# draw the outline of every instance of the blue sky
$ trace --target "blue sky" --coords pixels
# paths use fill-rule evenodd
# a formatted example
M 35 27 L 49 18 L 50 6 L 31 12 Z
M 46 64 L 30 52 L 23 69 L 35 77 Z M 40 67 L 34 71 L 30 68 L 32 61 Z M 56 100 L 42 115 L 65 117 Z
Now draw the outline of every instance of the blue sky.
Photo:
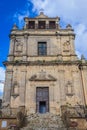
M 19 1 L 17 0 L 3 0 L 0 4 L 0 20 L 1 18 L 0 25 L 0 66 L 2 66 L 2 61 L 6 60 L 8 52 L 9 44 L 9 38 L 8 36 L 12 27 L 14 23 L 18 23 L 18 19 L 14 16 L 18 13 L 22 13 L 20 14 L 24 13 L 22 12 L 26 5 L 26 2 L 28 1 L 24 0 Z M 31 6 L 32 8 L 32 5 Z M 31 8 L 30 9 L 31 11 Z
M 75 44 L 76 52 L 80 58 L 81 54 L 85 54 L 84 55 L 87 60 L 87 0 L 3 0 L 0 4 L 0 80 L 4 80 L 5 78 L 5 70 L 3 64 L 1 63 L 7 59 L 7 58 L 9 46 L 9 37 L 10 31 L 14 23 L 16 23 L 20 29 L 22 27 L 24 23 L 23 18 L 26 16 L 33 17 L 39 14 L 40 10 L 43 9 L 45 14 L 51 17 L 59 16 L 61 19 L 60 23 L 64 28 L 69 22 L 75 30 L 76 36 Z M 0 95 L 2 95 L 3 89 L 3 84 L 0 84 Z

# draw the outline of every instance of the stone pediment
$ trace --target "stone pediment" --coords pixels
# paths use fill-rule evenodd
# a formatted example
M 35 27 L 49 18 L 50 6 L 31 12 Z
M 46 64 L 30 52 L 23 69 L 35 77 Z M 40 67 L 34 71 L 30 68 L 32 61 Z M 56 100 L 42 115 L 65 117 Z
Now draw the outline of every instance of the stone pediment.
M 32 78 L 28 79 L 31 81 L 56 81 L 56 77 L 55 79 L 52 75 L 48 74 L 44 73 L 46 72 L 41 71 L 41 72 L 30 77 Z
M 49 17 L 43 14 L 45 13 L 41 12 L 40 11 L 40 15 L 39 15 L 35 18 L 47 18 Z

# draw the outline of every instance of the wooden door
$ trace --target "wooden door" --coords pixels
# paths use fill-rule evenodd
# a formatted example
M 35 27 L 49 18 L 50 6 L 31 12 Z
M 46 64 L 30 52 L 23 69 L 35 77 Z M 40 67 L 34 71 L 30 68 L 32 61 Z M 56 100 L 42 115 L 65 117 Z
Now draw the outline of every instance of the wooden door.
M 36 111 L 40 113 L 45 113 L 49 111 L 49 88 L 47 87 L 37 87 L 36 90 Z

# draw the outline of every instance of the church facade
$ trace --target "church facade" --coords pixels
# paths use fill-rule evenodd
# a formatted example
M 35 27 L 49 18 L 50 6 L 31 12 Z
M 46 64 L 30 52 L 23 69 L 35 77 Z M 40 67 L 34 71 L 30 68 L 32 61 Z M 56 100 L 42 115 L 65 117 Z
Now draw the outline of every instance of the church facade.
M 6 77 L 5 82 L 3 102 L 3 106 L 9 106 L 11 109 L 12 113 L 18 112 L 16 111 L 20 108 L 21 108 L 25 111 L 27 115 L 37 113 L 50 113 L 57 114 L 61 115 L 61 107 L 67 105 L 74 107 L 79 105 L 86 106 L 87 104 L 87 63 L 83 56 L 81 60 L 79 60 L 75 52 L 74 41 L 75 43 L 75 35 L 74 30 L 73 30 L 71 25 L 68 24 L 65 29 L 62 29 L 59 24 L 60 18 L 58 17 L 51 18 L 45 15 L 41 12 L 40 15 L 34 18 L 30 18 L 26 17 L 24 18 L 25 22 L 23 29 L 19 30 L 17 26 L 15 24 L 11 31 L 10 38 L 10 46 L 8 58 L 6 62 L 3 63 L 6 67 Z

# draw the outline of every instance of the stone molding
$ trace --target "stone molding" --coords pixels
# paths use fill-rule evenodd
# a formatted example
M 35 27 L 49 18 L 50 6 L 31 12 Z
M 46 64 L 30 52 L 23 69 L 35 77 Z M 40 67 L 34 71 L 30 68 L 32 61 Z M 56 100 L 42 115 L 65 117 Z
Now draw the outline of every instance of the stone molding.
M 45 77 L 39 77 L 36 75 L 34 75 L 28 80 L 33 81 L 56 81 L 56 77 L 55 79 L 52 75 L 48 75 Z
M 86 67 L 87 66 L 87 61 L 86 63 L 82 63 L 80 60 L 74 61 L 69 61 L 71 60 L 67 61 L 61 61 L 63 60 L 59 61 L 61 60 L 57 61 L 59 60 L 46 61 L 42 60 L 44 61 L 39 60 L 35 61 L 26 61 L 19 60 L 15 61 L 6 61 L 2 63 L 6 66 L 11 65 L 33 65 L 31 66 L 38 65 L 78 65 L 79 68 L 79 66 Z M 86 68 L 86 69 L 87 69 L 87 68 Z

